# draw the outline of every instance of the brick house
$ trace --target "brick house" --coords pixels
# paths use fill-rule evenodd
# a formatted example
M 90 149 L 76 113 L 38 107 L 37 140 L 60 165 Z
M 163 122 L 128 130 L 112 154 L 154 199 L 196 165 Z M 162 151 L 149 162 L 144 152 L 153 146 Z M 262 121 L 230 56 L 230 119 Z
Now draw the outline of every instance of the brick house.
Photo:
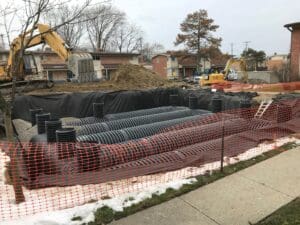
M 300 80 L 300 22 L 296 22 L 298 23 L 293 23 L 285 25 L 284 27 L 288 29 L 291 33 L 291 44 L 290 61 L 291 75 L 290 79 L 291 81 L 295 81 Z
M 60 58 L 56 53 L 48 49 L 45 51 L 38 51 L 26 52 L 29 54 L 24 58 L 25 64 L 25 68 L 26 74 L 37 74 L 47 79 L 57 81 L 65 81 L 72 76 L 68 71 L 67 65 L 65 61 Z M 96 75 L 98 79 L 109 79 L 112 71 L 116 70 L 120 64 L 139 64 L 138 58 L 139 54 L 129 53 L 122 53 L 90 52 L 94 60 L 94 67 Z M 6 64 L 9 52 L 8 50 L 2 50 L 0 53 L 0 62 L 4 65 Z
M 197 57 L 195 54 L 185 53 L 171 52 L 167 52 L 167 53 L 155 55 L 152 59 L 152 65 L 153 71 L 160 75 L 169 79 L 182 79 L 186 77 L 191 77 L 195 75 L 196 75 L 197 67 Z M 201 71 L 204 71 L 205 68 L 209 68 L 210 66 L 210 61 L 205 60 L 201 60 Z

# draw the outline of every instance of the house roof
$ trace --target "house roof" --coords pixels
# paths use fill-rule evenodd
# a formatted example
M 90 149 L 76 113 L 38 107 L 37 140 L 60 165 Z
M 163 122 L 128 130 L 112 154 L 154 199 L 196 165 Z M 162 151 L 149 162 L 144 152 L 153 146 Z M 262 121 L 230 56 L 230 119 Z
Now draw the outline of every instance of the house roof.
M 291 23 L 284 25 L 284 27 L 291 31 L 293 31 L 293 29 L 300 29 L 300 22 L 293 22 L 295 23 Z
M 162 54 L 158 54 L 152 57 L 152 59 L 153 59 L 160 56 L 169 57 L 170 55 L 171 54 L 160 53 Z
M 160 56 L 170 57 L 172 56 L 178 58 L 192 56 L 196 56 L 196 54 L 179 52 L 166 52 L 168 53 L 164 53 L 156 54 L 156 55 L 152 57 L 152 59 L 157 57 Z
M 121 64 L 104 64 L 102 65 L 104 69 L 118 69 L 120 65 Z
M 126 53 L 110 52 L 88 52 L 93 55 L 106 56 L 132 56 L 130 57 L 134 56 L 138 56 L 141 54 L 137 53 Z
M 178 57 L 178 64 L 179 64 L 185 67 L 195 67 L 197 64 L 197 57 L 194 55 L 186 55 L 184 56 Z
M 42 63 L 42 67 L 46 70 L 67 70 L 68 68 L 66 64 L 64 63 L 65 64 L 55 63 L 57 64 L 51 63 L 53 64 L 46 63 Z
M 141 54 L 135 53 L 126 53 L 110 52 L 88 52 L 93 55 L 106 56 L 138 56 Z M 36 50 L 38 51 L 26 51 L 26 52 L 34 54 L 57 54 L 53 51 L 49 51 L 49 50 L 44 51 L 40 51 Z M 0 48 L 0 53 L 9 53 L 9 50 L 1 50 Z M 77 50 L 73 52 L 76 53 L 85 52 Z

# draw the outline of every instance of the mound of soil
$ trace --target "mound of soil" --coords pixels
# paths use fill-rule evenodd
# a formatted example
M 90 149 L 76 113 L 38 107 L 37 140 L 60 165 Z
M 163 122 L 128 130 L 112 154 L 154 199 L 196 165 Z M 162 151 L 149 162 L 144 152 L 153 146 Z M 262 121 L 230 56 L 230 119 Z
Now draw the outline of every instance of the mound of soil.
M 119 87 L 124 87 L 125 89 L 132 88 L 140 88 L 157 87 L 166 85 L 170 84 L 170 81 L 151 71 L 143 67 L 144 66 L 127 64 L 125 65 L 121 65 L 112 75 L 110 82 L 111 83 Z

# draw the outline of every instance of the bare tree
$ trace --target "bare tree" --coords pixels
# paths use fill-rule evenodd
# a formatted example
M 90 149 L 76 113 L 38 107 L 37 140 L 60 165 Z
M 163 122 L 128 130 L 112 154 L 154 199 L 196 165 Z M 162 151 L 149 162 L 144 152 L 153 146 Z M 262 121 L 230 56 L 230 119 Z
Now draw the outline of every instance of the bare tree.
M 10 45 L 11 39 L 10 35 L 12 32 L 12 27 L 13 21 L 14 21 L 18 11 L 17 9 L 13 9 L 5 8 L 1 10 L 0 11 L 0 16 L 2 19 L 0 25 L 4 27 L 6 39 L 9 46 Z
M 123 52 L 130 53 L 136 52 L 139 50 L 140 42 L 141 39 L 143 34 L 142 30 L 138 27 L 132 24 L 126 22 L 119 26 L 118 28 L 113 36 L 113 38 L 111 42 L 112 48 L 112 49 L 116 48 L 118 52 L 123 53 Z
M 64 25 L 58 28 L 57 31 L 61 36 L 64 40 L 67 45 L 71 48 L 75 48 L 75 49 L 79 47 L 80 41 L 83 36 L 84 32 L 84 25 L 85 19 L 83 14 L 79 15 L 75 20 L 69 23 L 65 23 L 67 18 L 66 19 L 66 15 L 72 15 L 77 12 L 76 11 L 76 7 L 67 5 L 61 5 L 57 10 L 49 12 L 45 19 L 49 24 L 51 26 L 56 26 L 59 24 L 64 24 Z
M 13 81 L 12 85 L 11 98 L 7 101 L 0 92 L 0 108 L 3 113 L 4 111 L 5 124 L 7 140 L 12 143 L 11 156 L 10 154 L 11 162 L 12 174 L 16 203 L 25 202 L 25 198 L 23 194 L 21 183 L 18 173 L 18 162 L 16 158 L 17 154 L 17 147 L 13 145 L 15 143 L 11 114 L 12 104 L 15 97 L 17 76 L 24 72 L 21 68 L 22 63 L 26 49 L 30 46 L 31 42 L 37 35 L 41 35 L 41 33 L 37 34 L 35 32 L 37 25 L 46 14 L 66 4 L 71 1 L 51 0 L 23 0 L 17 3 L 13 0 L 10 0 L 11 10 L 18 10 L 17 17 L 20 21 L 20 26 L 17 31 L 21 34 L 17 38 L 12 41 L 10 46 L 12 54 L 12 66 L 8 72 Z M 80 5 L 75 6 L 74 11 L 71 15 L 65 15 L 65 20 L 60 24 L 58 24 L 51 29 L 56 30 L 65 25 L 74 21 L 89 8 L 92 0 L 86 0 Z
M 110 5 L 101 5 L 90 10 L 86 13 L 87 23 L 86 25 L 89 37 L 90 42 L 92 46 L 95 51 L 105 51 L 109 44 L 114 34 L 119 27 L 124 23 L 125 19 L 125 13 L 122 12 L 114 7 Z
M 140 53 L 143 57 L 143 60 L 147 62 L 151 62 L 152 57 L 156 54 L 161 53 L 165 50 L 164 46 L 162 44 L 158 43 L 151 43 L 147 42 L 141 45 Z

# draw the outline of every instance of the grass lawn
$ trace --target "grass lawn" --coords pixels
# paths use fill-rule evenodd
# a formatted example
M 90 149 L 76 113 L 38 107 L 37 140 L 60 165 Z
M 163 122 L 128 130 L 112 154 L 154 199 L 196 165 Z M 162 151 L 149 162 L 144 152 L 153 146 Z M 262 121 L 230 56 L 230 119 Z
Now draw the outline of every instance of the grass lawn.
M 297 198 L 288 204 L 279 209 L 269 216 L 264 219 L 255 225 L 299 225 L 300 223 L 300 197 L 298 198 Z

